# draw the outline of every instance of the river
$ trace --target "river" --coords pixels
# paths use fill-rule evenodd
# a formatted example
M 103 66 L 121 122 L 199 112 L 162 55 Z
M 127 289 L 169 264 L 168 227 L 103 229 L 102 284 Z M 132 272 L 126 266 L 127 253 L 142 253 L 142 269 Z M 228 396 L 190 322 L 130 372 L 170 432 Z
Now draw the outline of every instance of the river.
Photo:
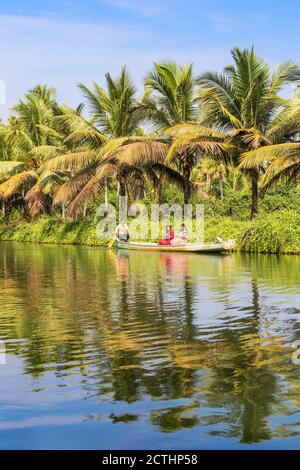
M 172 253 L 122 252 L 84 247 L 42 245 L 2 242 L 0 246 L 0 335 L 2 352 L 0 358 L 0 449 L 174 449 L 271 449 L 300 448 L 300 352 L 298 361 L 296 341 L 300 339 L 300 257 L 267 255 L 205 255 Z

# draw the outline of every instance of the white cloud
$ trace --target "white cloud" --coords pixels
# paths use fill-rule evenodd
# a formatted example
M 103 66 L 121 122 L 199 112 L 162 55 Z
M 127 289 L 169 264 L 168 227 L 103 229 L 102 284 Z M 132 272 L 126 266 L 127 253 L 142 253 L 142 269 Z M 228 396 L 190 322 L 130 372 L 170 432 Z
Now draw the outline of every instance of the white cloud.
M 217 48 L 213 46 L 204 49 L 199 41 L 187 46 L 176 33 L 172 36 L 137 25 L 133 26 L 123 23 L 68 21 L 53 17 L 35 17 L 11 15 L 0 15 L 0 48 L 1 80 L 5 81 L 7 93 L 7 106 L 4 110 L 5 116 L 9 106 L 16 102 L 26 91 L 38 83 L 46 83 L 57 88 L 59 99 L 74 105 L 81 101 L 81 97 L 76 85 L 80 81 L 89 84 L 94 80 L 103 81 L 104 75 L 108 70 L 113 74 L 119 73 L 121 66 L 126 63 L 135 81 L 142 87 L 142 79 L 154 61 L 170 58 L 183 62 L 194 61 L 196 72 L 208 68 L 220 68 L 229 59 L 229 47 L 225 45 Z
M 203 14 L 211 23 L 216 30 L 225 32 L 229 32 L 234 31 L 234 30 L 237 26 L 238 22 L 233 16 L 234 15 L 227 15 L 219 13 L 207 11 Z
M 229 13 L 220 11 L 216 8 L 214 10 L 208 7 L 201 10 L 201 16 L 207 20 L 212 26 L 215 31 L 222 33 L 233 33 L 235 34 L 240 31 L 247 32 L 255 30 L 262 29 L 268 21 L 268 17 L 256 12 L 252 13 L 250 17 L 242 12 L 238 11 L 232 11 Z
M 118 9 L 127 10 L 127 11 L 136 13 L 142 16 L 150 16 L 150 17 L 162 14 L 164 12 L 165 12 L 168 6 L 167 1 L 153 0 L 147 2 L 139 0 L 104 0 L 104 4 L 105 3 L 109 5 Z M 98 1 L 97 3 L 103 3 L 103 0 Z

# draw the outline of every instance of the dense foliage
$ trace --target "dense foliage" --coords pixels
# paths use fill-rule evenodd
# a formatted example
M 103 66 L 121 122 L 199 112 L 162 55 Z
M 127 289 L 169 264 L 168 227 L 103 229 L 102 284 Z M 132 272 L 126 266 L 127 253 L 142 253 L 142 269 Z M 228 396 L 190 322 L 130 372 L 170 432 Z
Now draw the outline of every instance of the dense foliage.
M 144 96 L 138 96 L 137 89 L 124 66 L 119 77 L 113 78 L 109 73 L 105 75 L 106 87 L 95 83 L 91 89 L 83 84 L 79 85 L 88 106 L 87 112 L 82 103 L 75 109 L 57 102 L 55 90 L 39 84 L 12 108 L 8 121 L 0 126 L 0 170 L 1 238 L 66 243 L 96 243 L 93 225 L 96 203 L 116 200 L 118 195 L 127 195 L 131 201 L 142 200 L 146 203 L 155 202 L 201 202 L 205 204 L 207 221 L 205 238 L 212 239 L 217 235 L 229 238 L 237 238 L 241 249 L 268 252 L 299 251 L 299 206 L 300 142 L 299 138 L 300 102 L 297 88 L 300 78 L 299 66 L 290 62 L 283 63 L 272 73 L 267 64 L 251 50 L 242 50 L 235 48 L 232 52 L 233 63 L 225 67 L 223 73 L 205 72 L 194 78 L 192 65 L 182 66 L 172 62 L 155 63 L 152 70 L 146 75 Z M 289 84 L 296 85 L 296 93 L 289 99 L 282 99 L 281 90 Z

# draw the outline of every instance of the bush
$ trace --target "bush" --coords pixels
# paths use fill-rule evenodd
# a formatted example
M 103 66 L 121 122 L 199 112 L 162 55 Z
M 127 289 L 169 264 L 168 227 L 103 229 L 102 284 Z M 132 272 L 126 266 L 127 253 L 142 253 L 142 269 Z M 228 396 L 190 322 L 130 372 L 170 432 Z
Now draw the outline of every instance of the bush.
M 246 229 L 249 228 L 249 221 L 241 221 L 235 220 L 229 217 L 205 217 L 205 226 L 204 230 L 205 236 L 205 241 L 210 242 L 215 241 L 218 236 L 225 240 L 228 239 L 235 239 L 237 243 L 237 250 L 241 249 L 240 248 L 240 241 Z
M 87 218 L 76 220 L 69 219 L 71 220 L 62 221 L 54 217 L 41 217 L 38 221 L 29 223 L 27 222 L 19 222 L 13 225 L 4 223 L 5 222 L 0 223 L 0 240 L 7 240 L 27 242 L 38 242 L 58 244 L 76 244 L 97 245 L 101 244 L 96 234 L 96 222 L 91 218 Z
M 251 198 L 249 194 L 242 191 L 235 191 L 228 189 L 223 199 L 217 199 L 211 202 L 205 203 L 206 213 L 215 216 L 231 217 L 235 219 L 241 220 L 241 219 L 245 220 L 249 219 L 250 210 L 251 206 Z
M 300 253 L 300 215 L 298 212 L 290 210 L 283 210 L 265 215 L 258 216 L 248 229 L 248 233 L 245 237 L 244 241 L 241 245 L 242 251 L 269 253 Z
M 249 252 L 278 253 L 300 253 L 300 206 L 299 189 L 293 189 L 282 186 L 278 191 L 267 195 L 260 202 L 260 213 L 254 221 L 248 221 L 250 200 L 249 196 L 241 192 L 228 192 L 222 201 L 218 200 L 205 203 L 205 242 L 215 241 L 217 236 L 226 239 L 235 239 L 237 243 L 237 250 Z M 50 216 L 45 216 L 34 222 L 27 222 L 20 219 L 20 213 L 12 213 L 9 223 L 0 218 L 0 240 L 6 240 L 60 244 L 106 245 L 107 241 L 97 239 L 96 226 L 99 219 L 95 214 L 97 205 L 101 202 L 100 197 L 92 206 L 88 212 L 86 217 L 78 220 L 69 219 L 62 221 L 57 213 Z M 170 205 L 177 202 L 182 204 L 182 193 L 174 187 L 168 187 L 165 195 Z M 201 198 L 193 197 L 193 203 L 202 203 Z M 110 196 L 110 201 L 117 200 L 117 196 L 115 192 Z M 152 202 L 149 196 L 142 201 L 148 205 Z M 278 206 L 282 210 L 277 210 Z
M 264 211 L 268 213 L 277 211 L 285 209 L 300 211 L 300 191 L 299 187 L 295 186 L 291 187 L 281 183 L 273 191 L 266 194 L 261 201 L 261 206 Z

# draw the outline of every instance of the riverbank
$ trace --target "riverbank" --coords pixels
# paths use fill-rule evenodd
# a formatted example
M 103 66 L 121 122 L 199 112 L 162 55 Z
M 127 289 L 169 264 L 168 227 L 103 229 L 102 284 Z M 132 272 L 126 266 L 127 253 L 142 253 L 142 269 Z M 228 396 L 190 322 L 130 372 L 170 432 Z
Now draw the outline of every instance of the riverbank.
M 253 221 L 239 220 L 235 218 L 220 216 L 212 217 L 208 215 L 205 219 L 205 242 L 214 241 L 218 235 L 224 239 L 235 239 L 237 243 L 236 250 L 253 253 L 300 254 L 300 214 L 296 211 L 287 209 L 259 216 Z M 0 219 L 0 241 L 16 241 L 55 244 L 70 244 L 94 246 L 106 246 L 107 242 L 98 238 L 96 232 L 97 218 L 87 218 L 76 220 L 71 219 L 63 221 L 56 217 L 41 217 L 37 222 L 6 222 Z

